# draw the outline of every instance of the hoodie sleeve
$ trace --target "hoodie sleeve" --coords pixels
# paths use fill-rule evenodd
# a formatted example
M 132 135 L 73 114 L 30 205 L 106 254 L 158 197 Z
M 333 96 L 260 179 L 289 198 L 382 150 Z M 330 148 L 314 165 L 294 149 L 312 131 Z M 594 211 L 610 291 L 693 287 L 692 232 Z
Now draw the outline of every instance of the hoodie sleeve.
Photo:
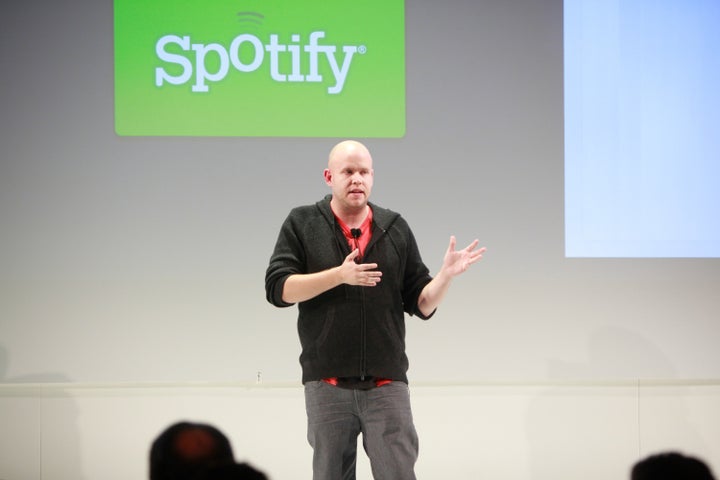
M 282 298 L 284 283 L 291 274 L 304 273 L 305 258 L 303 250 L 293 222 L 293 213 L 291 212 L 284 222 L 281 228 L 272 254 L 266 271 L 265 280 L 266 299 L 270 303 L 278 307 L 288 307 L 294 304 L 285 302 Z
M 416 240 L 409 226 L 403 218 L 400 216 L 395 225 L 401 230 L 404 235 L 405 265 L 403 283 L 402 295 L 405 312 L 411 315 L 415 315 L 425 320 L 430 318 L 434 313 L 426 317 L 418 307 L 418 299 L 423 289 L 432 279 L 429 270 L 422 260 Z

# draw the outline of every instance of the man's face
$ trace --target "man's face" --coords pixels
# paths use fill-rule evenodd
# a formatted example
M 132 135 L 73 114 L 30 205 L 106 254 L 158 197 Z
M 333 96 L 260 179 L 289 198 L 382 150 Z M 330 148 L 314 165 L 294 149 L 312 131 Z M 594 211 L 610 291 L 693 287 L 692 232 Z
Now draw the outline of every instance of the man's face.
M 327 168 L 324 173 L 326 183 L 331 187 L 334 205 L 347 212 L 356 212 L 363 209 L 367 204 L 373 185 L 373 178 L 372 159 L 367 149 L 361 144 L 354 142 L 348 142 L 338 146 L 331 155 Z

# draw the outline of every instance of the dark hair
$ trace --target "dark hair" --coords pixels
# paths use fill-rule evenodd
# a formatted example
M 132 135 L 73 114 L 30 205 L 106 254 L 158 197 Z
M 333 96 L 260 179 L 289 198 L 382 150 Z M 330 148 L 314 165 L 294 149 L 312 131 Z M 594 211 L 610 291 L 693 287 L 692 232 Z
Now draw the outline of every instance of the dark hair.
M 234 463 L 234 457 L 231 445 L 227 437 L 218 429 L 210 425 L 183 421 L 173 424 L 161 433 L 151 445 L 149 461 L 150 465 L 149 470 L 150 480 L 189 480 L 198 478 L 203 471 L 212 466 L 226 465 Z
M 710 469 L 702 460 L 675 452 L 668 452 L 650 456 L 636 463 L 632 469 L 631 474 L 631 480 L 715 480 Z
M 268 480 L 265 474 L 257 470 L 247 463 L 237 463 L 230 465 L 225 465 L 212 468 L 208 470 L 206 475 L 202 480 Z

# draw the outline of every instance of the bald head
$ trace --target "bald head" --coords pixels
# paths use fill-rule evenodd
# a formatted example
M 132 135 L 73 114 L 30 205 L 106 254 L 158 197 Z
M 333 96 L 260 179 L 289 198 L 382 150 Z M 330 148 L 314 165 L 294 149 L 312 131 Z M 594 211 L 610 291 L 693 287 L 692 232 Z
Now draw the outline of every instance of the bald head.
M 372 166 L 372 158 L 369 151 L 366 146 L 359 142 L 354 140 L 346 140 L 337 144 L 331 149 L 328 160 L 328 168 L 332 170 L 338 163 L 349 158 L 361 158 L 369 160 L 371 168 Z
M 362 143 L 352 140 L 345 140 L 334 146 L 329 154 L 328 165 L 324 172 L 325 181 L 332 191 L 331 207 L 335 213 L 347 223 L 352 222 L 355 215 L 362 220 L 367 213 L 367 204 L 373 185 L 373 175 L 372 158 L 368 149 Z

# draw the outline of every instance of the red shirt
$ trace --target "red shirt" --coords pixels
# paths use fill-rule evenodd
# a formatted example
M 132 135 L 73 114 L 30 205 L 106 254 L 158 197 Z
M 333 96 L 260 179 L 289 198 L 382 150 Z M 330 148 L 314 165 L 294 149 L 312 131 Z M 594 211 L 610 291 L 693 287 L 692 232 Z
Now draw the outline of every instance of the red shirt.
M 358 229 L 352 229 L 336 215 L 335 218 L 345 237 L 351 250 L 359 249 L 360 253 L 358 257 L 356 257 L 358 263 L 360 263 L 365 252 L 366 248 L 370 241 L 372 234 L 372 227 L 371 229 L 373 215 L 371 207 L 369 210 L 368 214 L 363 222 Z

